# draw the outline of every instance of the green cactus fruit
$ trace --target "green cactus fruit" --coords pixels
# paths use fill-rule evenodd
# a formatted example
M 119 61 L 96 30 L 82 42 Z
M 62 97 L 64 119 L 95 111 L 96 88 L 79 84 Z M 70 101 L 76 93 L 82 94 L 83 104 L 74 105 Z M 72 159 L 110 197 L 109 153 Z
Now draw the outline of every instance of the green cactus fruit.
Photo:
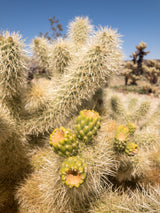
M 138 152 L 138 145 L 132 142 L 130 143 L 129 143 L 126 145 L 125 152 L 127 155 L 132 156 L 136 155 Z
M 60 156 L 67 157 L 77 154 L 78 147 L 78 143 L 76 137 L 76 135 L 69 129 L 65 129 L 64 127 L 60 127 L 59 129 L 57 128 L 54 130 L 50 136 L 50 138 L 49 142 L 50 146 L 54 148 L 55 153 L 59 154 Z
M 101 118 L 98 112 L 96 112 L 93 110 L 82 110 L 77 118 L 76 124 L 75 127 L 77 137 L 84 142 L 87 143 L 91 142 L 93 136 L 97 134 L 97 131 L 100 127 L 100 122 Z
M 127 126 L 129 130 L 129 134 L 133 135 L 135 132 L 137 128 L 135 124 L 130 122 L 126 124 L 128 125 L 125 126 Z
M 70 188 L 76 187 L 77 188 L 85 181 L 87 173 L 87 164 L 84 162 L 85 161 L 78 156 L 74 156 L 76 157 L 70 157 L 63 162 L 60 170 L 59 173 L 61 177 L 62 182 L 68 186 Z
M 116 130 L 115 140 L 114 143 L 114 147 L 115 151 L 121 152 L 125 151 L 125 150 L 127 143 L 127 138 L 129 134 L 129 129 L 128 127 L 123 125 L 119 125 Z

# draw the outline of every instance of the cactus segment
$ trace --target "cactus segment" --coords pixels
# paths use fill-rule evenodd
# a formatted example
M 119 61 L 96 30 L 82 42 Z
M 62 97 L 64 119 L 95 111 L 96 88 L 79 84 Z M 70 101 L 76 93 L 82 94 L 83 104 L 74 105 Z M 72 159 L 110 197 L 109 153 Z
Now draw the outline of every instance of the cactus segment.
M 128 143 L 125 149 L 125 153 L 130 156 L 133 156 L 137 154 L 138 152 L 138 145 L 132 142 L 130 143 Z
M 129 130 L 129 134 L 133 135 L 135 132 L 137 128 L 135 124 L 130 122 L 126 124 L 128 125 L 125 126 L 127 126 Z
M 60 170 L 59 173 L 61 177 L 62 182 L 68 186 L 70 188 L 76 187 L 77 188 L 83 183 L 86 177 L 87 171 L 87 166 L 81 158 L 77 156 L 73 157 L 70 157 L 63 162 Z
M 58 72 L 56 73 L 63 74 L 65 72 L 65 68 L 67 67 L 69 63 L 72 58 L 72 50 L 70 42 L 67 41 L 69 40 L 65 40 L 61 38 L 58 38 L 56 43 L 53 44 L 53 50 L 51 51 L 50 64 L 50 69 L 54 71 L 52 72 Z
M 10 99 L 14 97 L 14 98 L 20 95 L 25 82 L 26 73 L 25 71 L 27 67 L 26 61 L 26 57 L 24 47 L 24 45 L 20 35 L 18 34 L 6 32 L 2 34 L 4 35 L 0 37 L 0 81 L 2 92 L 2 94 L 6 94 L 4 96 L 6 99 L 7 97 Z
M 98 112 L 96 112 L 93 110 L 82 110 L 79 115 L 76 122 L 75 128 L 76 134 L 78 138 L 86 143 L 92 142 L 91 141 L 94 135 L 96 135 L 98 130 L 100 127 L 100 123 L 101 117 L 100 117 Z
M 115 151 L 122 152 L 125 150 L 127 142 L 127 138 L 129 134 L 129 130 L 128 127 L 127 127 L 123 125 L 119 125 L 116 130 L 115 140 L 114 143 L 114 147 Z
M 49 70 L 50 66 L 49 62 L 50 56 L 50 46 L 47 40 L 43 37 L 38 37 L 34 39 L 32 43 L 32 47 L 34 52 L 34 56 L 38 62 L 38 64 L 43 70 L 44 68 L 46 72 L 47 71 L 50 76 L 52 74 L 48 72 L 51 70 Z
M 76 17 L 75 20 L 70 23 L 68 27 L 68 37 L 73 41 L 76 46 L 81 46 L 85 44 L 86 44 L 87 40 L 89 37 L 89 36 L 93 31 L 93 27 L 90 23 L 90 19 L 89 21 L 88 17 Z
M 68 157 L 77 154 L 78 146 L 77 139 L 76 141 L 76 136 L 70 129 L 66 129 L 63 127 L 58 128 L 60 129 L 56 128 L 50 136 L 50 138 L 49 143 L 52 148 L 53 146 L 54 151 L 61 156 L 65 157 L 66 156 Z

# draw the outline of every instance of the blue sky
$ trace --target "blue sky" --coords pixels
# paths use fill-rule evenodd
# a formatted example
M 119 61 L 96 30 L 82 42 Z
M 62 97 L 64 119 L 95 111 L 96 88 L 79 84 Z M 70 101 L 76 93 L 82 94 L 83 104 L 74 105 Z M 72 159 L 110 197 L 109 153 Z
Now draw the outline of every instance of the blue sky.
M 118 31 L 122 36 L 123 43 L 122 48 L 123 52 L 127 59 L 129 59 L 129 55 L 137 49 L 134 47 L 142 41 L 147 42 L 147 48 L 145 49 L 151 51 L 145 59 L 160 59 L 160 0 L 44 0 L 0 0 L 0 30 L 19 31 L 28 44 L 34 37 L 39 35 L 39 31 L 44 33 L 49 30 L 50 26 L 48 19 L 55 15 L 59 19 L 61 24 L 63 25 L 64 33 L 66 33 L 68 23 L 76 16 L 88 16 L 89 18 L 95 26 L 110 26 L 114 29 L 118 29 Z

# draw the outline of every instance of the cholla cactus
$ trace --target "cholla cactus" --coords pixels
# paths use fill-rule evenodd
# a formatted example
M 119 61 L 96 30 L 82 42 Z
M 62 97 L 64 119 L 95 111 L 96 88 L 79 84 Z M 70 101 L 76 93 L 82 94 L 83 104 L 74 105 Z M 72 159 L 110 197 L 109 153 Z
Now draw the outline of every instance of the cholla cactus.
M 38 209 L 45 209 L 46 212 L 67 212 L 71 213 L 76 211 L 83 212 L 87 211 L 89 205 L 101 192 L 103 188 L 102 185 L 102 179 L 107 184 L 107 176 L 112 174 L 113 165 L 114 161 L 112 158 L 112 153 L 110 143 L 105 141 L 103 132 L 99 131 L 98 135 L 95 139 L 95 144 L 91 146 L 88 145 L 80 148 L 78 156 L 70 157 L 64 160 L 63 156 L 56 155 L 48 150 L 42 152 L 40 149 L 38 158 L 38 153 L 37 151 L 35 162 L 33 160 L 35 171 L 26 181 L 19 190 L 17 196 L 19 199 L 21 208 L 28 212 L 35 212 L 40 210 Z M 56 148 L 60 148 L 59 144 L 62 145 L 63 140 L 66 130 L 63 126 L 59 129 L 55 129 L 52 135 L 50 140 L 52 144 L 57 142 L 56 139 L 58 139 L 58 144 Z M 95 117 L 99 117 L 98 113 L 92 111 L 88 111 L 84 110 L 83 112 L 87 112 Z M 68 131 L 69 138 L 66 138 L 68 142 L 72 131 Z M 45 196 L 45 200 L 43 203 L 42 201 Z M 40 161 L 43 164 L 40 167 Z M 41 188 L 37 187 L 41 184 Z M 91 124 L 93 119 L 91 119 L 90 122 Z M 59 134 L 55 136 L 56 132 Z M 59 135 L 61 131 L 62 135 Z
M 80 152 L 79 156 L 71 157 L 63 162 L 63 160 L 53 153 L 49 156 L 43 153 L 43 157 L 42 161 L 43 165 L 42 167 L 38 167 L 35 171 L 18 190 L 17 197 L 19 199 L 20 207 L 27 212 L 35 212 L 35 213 L 41 209 L 45 209 L 45 212 L 67 212 L 72 213 L 77 211 L 82 212 L 86 212 L 90 203 L 102 192 L 102 179 L 104 179 L 106 184 L 107 179 L 107 175 L 111 175 L 114 161 L 112 158 L 112 153 L 110 144 L 105 142 L 105 147 L 104 145 L 103 136 L 100 134 L 96 141 L 96 147 L 87 147 Z M 40 150 L 40 155 L 42 153 Z M 38 159 L 41 161 L 41 158 Z
M 158 64 L 160 64 L 156 62 L 158 61 L 152 59 L 151 60 L 147 60 L 147 66 L 149 67 L 153 67 L 158 68 Z
M 74 61 L 72 60 L 66 66 L 67 71 L 59 81 L 53 77 L 49 86 L 47 81 L 42 83 L 42 79 L 37 80 L 33 80 L 30 84 L 26 85 L 26 61 L 27 57 L 24 53 L 23 46 L 18 34 L 3 33 L 0 39 L 0 69 L 1 75 L 2 107 L 6 107 L 8 114 L 2 116 L 2 123 L 4 131 L 1 136 L 0 142 L 1 150 L 0 148 L 1 160 L 0 167 L 1 191 L 8 187 L 9 192 L 1 192 L 1 201 L 0 206 L 5 205 L 10 191 L 14 192 L 10 195 L 14 197 L 15 188 L 30 170 L 29 162 L 30 158 L 33 165 L 34 172 L 23 185 L 19 192 L 20 201 L 25 212 L 39 212 L 45 208 L 45 212 L 72 212 L 77 209 L 83 212 L 87 209 L 88 205 L 95 197 L 99 195 L 102 189 L 102 179 L 106 181 L 108 175 L 112 174 L 113 161 L 112 156 L 113 152 L 110 148 L 110 144 L 103 141 L 105 136 L 101 135 L 94 138 L 95 142 L 91 148 L 86 145 L 80 149 L 79 154 L 80 158 L 86 162 L 87 168 L 86 178 L 84 175 L 85 169 L 81 174 L 84 178 L 78 188 L 70 188 L 63 183 L 62 179 L 63 173 L 59 174 L 64 157 L 71 156 L 66 152 L 67 156 L 59 156 L 51 152 L 51 148 L 47 147 L 40 158 L 37 153 L 35 161 L 28 153 L 35 153 L 29 151 L 28 147 L 33 148 L 34 142 L 34 138 L 40 139 L 42 135 L 47 136 L 54 128 L 67 123 L 76 112 L 83 108 L 83 101 L 91 98 L 99 88 L 104 86 L 113 73 L 117 73 L 121 64 L 121 53 L 119 49 L 119 35 L 114 31 L 109 28 L 100 28 L 93 37 L 89 37 L 90 30 L 90 26 L 87 18 L 83 19 L 77 17 L 76 21 L 81 22 L 85 28 L 81 27 L 81 39 L 76 40 L 75 32 L 71 35 L 73 44 L 79 47 L 74 49 Z M 35 56 L 39 61 L 39 65 L 43 67 L 45 71 L 50 72 L 49 60 L 50 56 L 50 48 L 44 38 L 35 38 L 33 46 Z M 96 115 L 92 120 L 97 126 L 93 134 L 95 134 L 99 126 L 99 116 Z M 72 150 L 76 154 L 72 149 L 73 144 L 68 139 L 67 144 L 72 155 Z M 76 23 L 69 25 L 76 30 Z M 56 83 L 54 89 L 50 91 L 51 86 Z M 48 157 L 48 152 L 51 153 Z M 5 134 L 4 138 L 1 137 Z
M 129 56 L 131 57 L 134 64 L 136 64 L 137 56 L 135 52 L 132 52 L 132 55 Z
M 135 85 L 137 85 L 137 82 L 140 78 L 141 77 L 136 74 L 138 74 L 137 65 L 130 61 L 127 61 L 126 63 L 123 71 L 122 74 L 125 78 L 125 85 L 127 85 L 129 80 L 130 80 L 130 84 Z
M 128 154 L 129 153 L 127 149 L 126 151 L 128 152 L 122 155 L 117 158 L 118 162 L 117 167 L 117 172 L 115 177 L 118 182 L 121 183 L 127 181 L 132 181 L 134 185 L 134 183 L 141 183 L 141 180 L 146 178 L 148 174 L 148 170 L 149 172 L 151 168 L 151 162 L 149 159 L 149 152 L 141 150 L 137 151 L 138 150 L 137 147 L 134 151 L 134 153 Z M 136 145 L 135 145 L 136 147 L 138 146 Z
M 122 104 L 122 100 L 119 99 L 121 98 L 114 94 L 111 98 L 110 100 L 111 110 L 112 108 L 111 116 L 112 116 L 119 121 L 127 124 L 128 122 L 135 123 L 135 125 L 140 122 L 140 120 L 149 114 L 150 106 L 150 102 L 145 100 L 146 101 L 142 101 L 138 106 L 135 102 L 131 103 L 127 103 L 128 105 L 129 106 L 125 106 L 124 101 Z M 134 110 L 129 110 L 129 108 L 130 104 L 134 104 Z
M 117 164 L 116 173 L 114 181 L 119 185 L 123 182 L 123 184 L 129 184 L 130 180 L 134 184 L 138 184 L 142 182 L 146 184 L 152 183 L 152 181 L 149 175 L 150 171 L 155 170 L 150 157 L 153 146 L 155 146 L 159 140 L 159 132 L 155 130 L 154 131 L 153 122 L 151 118 L 157 115 L 156 110 L 158 113 L 158 108 L 151 114 L 149 110 L 150 104 L 148 101 L 141 100 L 140 104 L 136 98 L 131 98 L 127 95 L 120 95 L 120 93 L 118 98 L 118 95 L 115 99 L 115 95 L 111 96 L 110 100 L 116 100 L 116 105 L 112 106 L 113 114 L 111 111 L 110 115 L 116 119 L 118 124 L 120 124 L 119 131 L 118 130 L 118 125 L 112 129 L 108 132 L 108 128 L 105 128 L 108 136 L 106 140 L 109 140 L 112 145 L 112 147 L 115 152 L 115 158 L 118 162 Z M 145 122 L 150 122 L 150 132 L 148 127 L 145 127 Z
M 151 84 L 156 84 L 158 82 L 159 70 L 154 67 L 148 67 L 145 65 L 143 65 L 143 69 L 145 73 L 145 76 Z
M 39 114 L 38 114 L 36 118 L 31 118 L 27 123 L 27 132 L 30 134 L 36 134 L 43 133 L 50 130 L 50 129 L 60 125 L 65 122 L 67 117 L 71 116 L 71 112 L 75 111 L 82 102 L 82 100 L 85 100 L 92 96 L 99 87 L 105 85 L 107 80 L 113 72 L 117 72 L 117 68 L 121 62 L 121 55 L 119 50 L 117 49 L 119 40 L 116 31 L 111 31 L 113 30 L 105 28 L 101 29 L 97 32 L 95 37 L 89 45 L 88 50 L 77 58 L 77 63 L 70 64 L 68 68 L 70 71 L 70 73 L 64 76 L 62 81 L 54 93 L 53 98 L 46 110 Z
M 150 93 L 156 94 L 157 89 L 156 86 L 149 84 L 151 83 L 148 83 L 144 84 L 142 88 L 142 92 L 145 94 L 152 94 Z
M 140 74 L 144 74 L 143 73 L 142 65 L 144 56 L 148 54 L 150 51 L 145 52 L 144 50 L 147 46 L 147 44 L 142 41 L 139 43 L 139 47 L 137 44 L 136 49 L 138 50 L 137 55 L 139 57 L 137 61 L 139 72 L 140 70 Z

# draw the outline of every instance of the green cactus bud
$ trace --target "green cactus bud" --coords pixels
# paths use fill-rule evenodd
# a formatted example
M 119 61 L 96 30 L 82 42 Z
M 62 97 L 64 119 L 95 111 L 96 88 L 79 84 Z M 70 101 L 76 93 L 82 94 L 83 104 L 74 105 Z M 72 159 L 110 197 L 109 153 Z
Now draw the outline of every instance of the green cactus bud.
M 126 145 L 125 152 L 127 155 L 132 156 L 136 155 L 138 152 L 138 145 L 132 142 L 130 143 L 129 143 Z
M 86 143 L 92 142 L 91 141 L 94 135 L 96 135 L 98 130 L 100 127 L 100 120 L 101 118 L 98 113 L 92 110 L 82 110 L 79 115 L 76 122 L 75 128 L 76 134 L 78 138 Z
M 59 129 L 55 129 L 51 135 L 50 134 L 50 139 L 49 143 L 52 148 L 53 146 L 54 151 L 63 157 L 68 156 L 66 157 L 71 156 L 76 154 L 78 149 L 78 144 L 76 140 L 76 135 L 72 133 L 72 131 L 68 129 L 63 128 L 65 127 L 60 127 Z
M 129 132 L 132 136 L 135 132 L 137 127 L 136 126 L 134 123 L 129 122 L 129 124 L 128 122 L 126 126 L 128 127 L 129 131 Z
M 121 133 L 122 133 L 127 136 L 128 136 L 129 132 L 129 128 L 127 126 L 123 125 L 119 125 L 116 130 L 116 134 Z
M 79 156 L 74 156 L 76 157 L 70 157 L 63 162 L 60 169 L 59 173 L 61 177 L 62 182 L 68 186 L 70 188 L 76 187 L 77 188 L 83 183 L 86 178 L 87 171 L 87 166 L 84 162 Z
M 115 151 L 122 152 L 125 150 L 127 142 L 127 138 L 129 134 L 129 130 L 128 127 L 127 127 L 123 125 L 119 125 L 116 130 L 115 140 L 114 143 L 114 147 Z

